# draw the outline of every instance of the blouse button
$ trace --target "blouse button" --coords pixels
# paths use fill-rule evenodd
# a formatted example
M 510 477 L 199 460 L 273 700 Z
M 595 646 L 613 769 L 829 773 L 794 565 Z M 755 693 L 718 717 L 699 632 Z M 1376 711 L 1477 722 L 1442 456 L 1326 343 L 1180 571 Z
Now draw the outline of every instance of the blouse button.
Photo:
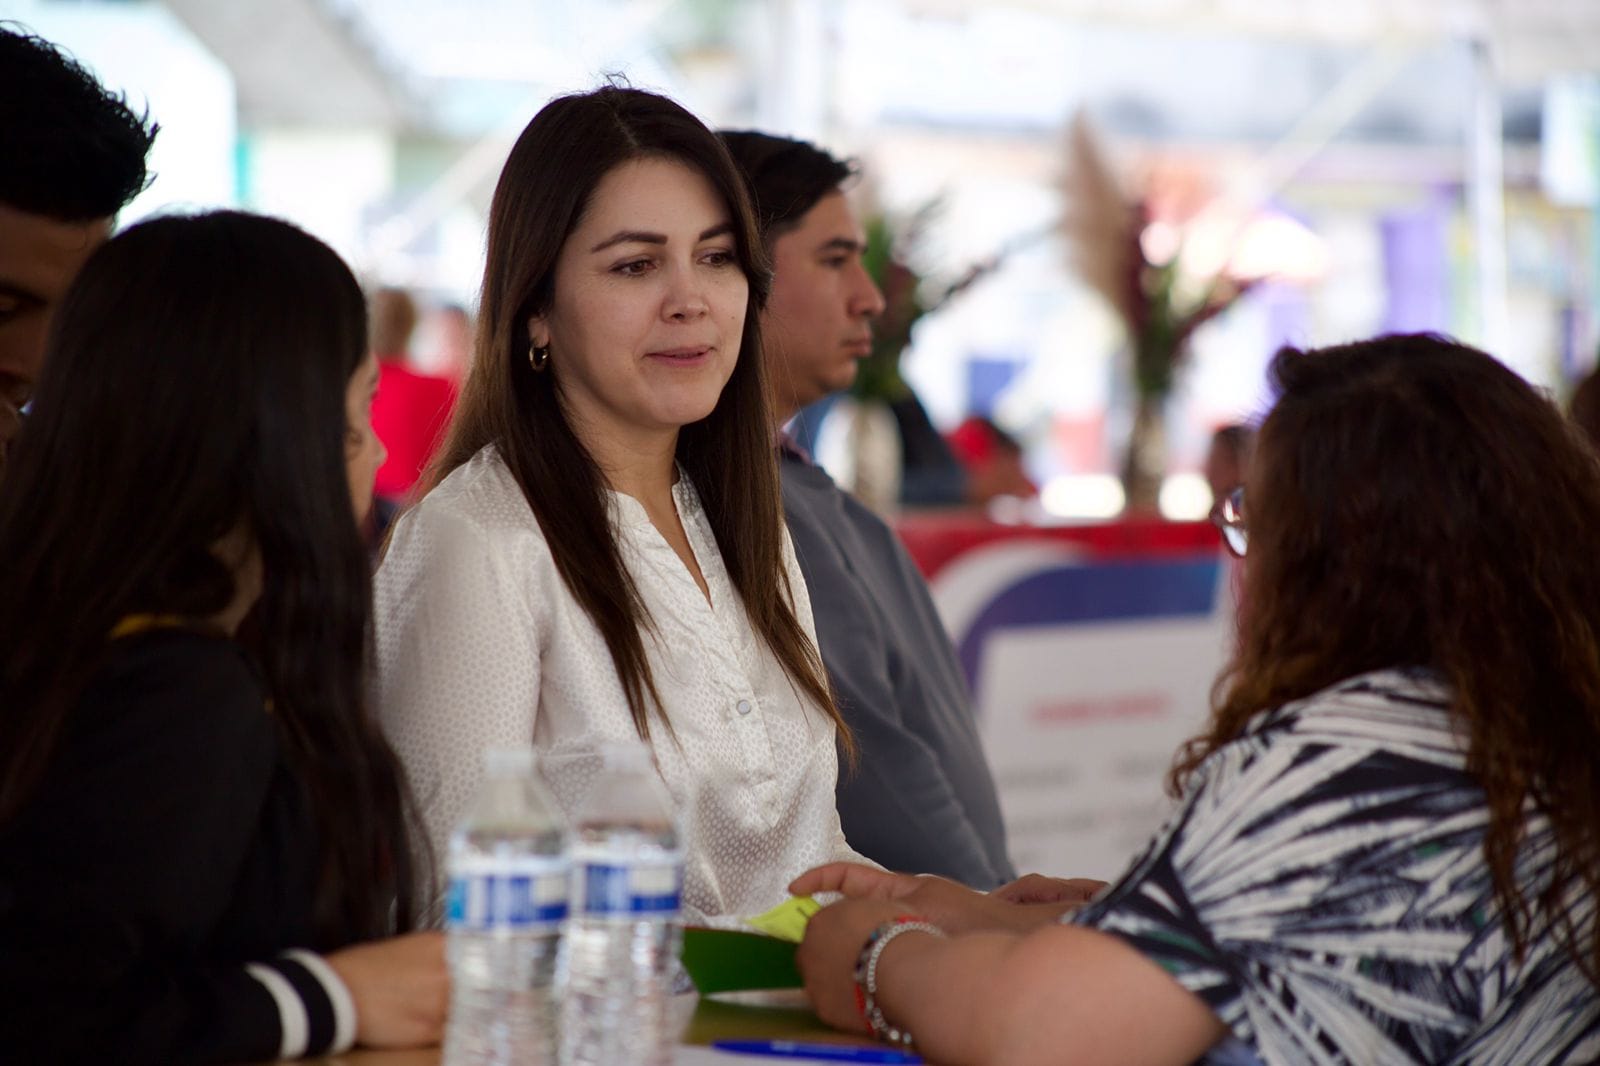
M 737 702 L 736 709 L 741 716 L 749 714 L 752 709 L 752 705 L 750 701 L 746 699 L 742 699 Z

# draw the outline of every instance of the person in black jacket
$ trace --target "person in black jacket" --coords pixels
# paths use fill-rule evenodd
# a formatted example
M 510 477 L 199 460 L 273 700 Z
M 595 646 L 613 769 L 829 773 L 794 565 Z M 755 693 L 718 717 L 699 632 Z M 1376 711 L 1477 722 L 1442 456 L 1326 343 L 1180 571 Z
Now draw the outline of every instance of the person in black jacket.
M 295 1057 L 363 1044 L 408 1047 L 438 1040 L 449 984 L 438 934 L 406 934 L 413 880 L 402 772 L 363 704 L 371 584 L 356 517 L 370 505 L 374 472 L 383 455 L 367 417 L 377 369 L 366 353 L 362 292 L 331 249 L 286 223 L 232 212 L 142 222 L 92 255 L 59 311 L 30 419 L 0 489 L 0 914 L 0 1057 L 21 1062 L 201 1063 Z

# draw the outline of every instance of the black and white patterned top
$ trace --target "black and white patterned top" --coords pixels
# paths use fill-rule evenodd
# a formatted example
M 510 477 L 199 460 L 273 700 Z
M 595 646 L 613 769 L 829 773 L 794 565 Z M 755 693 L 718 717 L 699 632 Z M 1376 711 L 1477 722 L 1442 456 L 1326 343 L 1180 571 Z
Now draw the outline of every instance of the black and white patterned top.
M 1218 750 L 1198 770 L 1178 811 L 1124 877 L 1069 921 L 1118 935 L 1202 998 L 1233 1034 L 1205 1060 L 1214 1064 L 1439 1064 L 1527 1066 L 1600 1063 L 1600 996 L 1546 923 L 1537 922 L 1526 957 L 1517 960 L 1494 899 L 1482 843 L 1489 815 L 1483 791 L 1464 769 L 1464 745 L 1453 729 L 1448 690 L 1425 672 L 1384 671 L 1351 679 L 1259 718 L 1242 737 Z M 1547 884 L 1555 844 L 1546 820 L 1530 812 L 1516 877 L 1531 904 Z M 1593 933 L 1597 901 L 1574 889 L 1568 910 L 1584 943 Z

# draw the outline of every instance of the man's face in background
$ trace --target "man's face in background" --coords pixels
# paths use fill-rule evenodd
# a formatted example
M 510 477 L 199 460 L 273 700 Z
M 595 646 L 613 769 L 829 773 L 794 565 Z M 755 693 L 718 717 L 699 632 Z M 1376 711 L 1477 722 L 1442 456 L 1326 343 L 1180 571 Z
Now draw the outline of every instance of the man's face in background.
M 792 229 L 782 233 L 772 244 L 773 285 L 762 319 L 762 341 L 779 420 L 786 421 L 800 408 L 829 394 L 849 387 L 855 379 L 858 361 L 871 352 L 871 321 L 884 310 L 884 299 L 862 263 L 866 236 L 845 195 L 833 191 L 819 200 Z
M 30 400 L 43 363 L 45 342 L 55 310 L 87 258 L 108 237 L 110 219 L 83 222 L 65 222 L 33 214 L 0 202 L 0 462 L 20 426 L 20 409 Z

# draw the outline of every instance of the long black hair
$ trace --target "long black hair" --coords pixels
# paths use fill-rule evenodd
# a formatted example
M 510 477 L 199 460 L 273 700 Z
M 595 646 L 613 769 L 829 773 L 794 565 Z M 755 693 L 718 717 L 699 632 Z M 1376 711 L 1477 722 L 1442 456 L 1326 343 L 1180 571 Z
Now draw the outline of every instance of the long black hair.
M 31 416 L 0 483 L 0 788 L 0 824 L 17 815 L 49 766 L 66 717 L 119 619 L 136 612 L 209 619 L 234 601 L 234 577 L 211 549 L 228 532 L 242 529 L 260 552 L 263 590 L 239 639 L 259 665 L 285 752 L 309 790 L 323 844 L 314 918 L 319 935 L 379 936 L 410 912 L 411 861 L 406 847 L 404 787 L 398 764 L 364 707 L 371 582 L 346 475 L 346 387 L 365 354 L 365 313 L 361 291 L 347 267 L 329 247 L 287 223 L 241 213 L 219 212 L 144 222 L 113 239 L 91 257 L 57 314 Z
M 834 705 L 819 655 L 791 607 L 782 562 L 783 517 L 757 316 L 770 287 L 770 273 L 743 179 L 721 141 L 688 111 L 665 97 L 633 89 L 611 86 L 553 100 L 532 119 L 513 147 L 492 197 L 476 359 L 446 440 L 424 481 L 430 488 L 488 444 L 496 445 L 540 524 L 564 582 L 601 632 L 615 663 L 639 735 L 650 736 L 649 703 L 671 728 L 656 693 L 640 630 L 650 624 L 648 612 L 624 566 L 610 527 L 602 473 L 570 425 L 560 395 L 561 367 L 553 360 L 549 373 L 530 369 L 528 319 L 547 311 L 553 300 L 557 259 L 602 179 L 619 165 L 641 158 L 675 159 L 704 176 L 725 204 L 732 222 L 736 256 L 750 291 L 736 366 L 711 415 L 680 430 L 675 455 L 698 491 L 727 569 L 756 634 L 768 645 L 793 683 L 820 706 L 836 726 L 847 758 L 855 754 L 854 740 Z

